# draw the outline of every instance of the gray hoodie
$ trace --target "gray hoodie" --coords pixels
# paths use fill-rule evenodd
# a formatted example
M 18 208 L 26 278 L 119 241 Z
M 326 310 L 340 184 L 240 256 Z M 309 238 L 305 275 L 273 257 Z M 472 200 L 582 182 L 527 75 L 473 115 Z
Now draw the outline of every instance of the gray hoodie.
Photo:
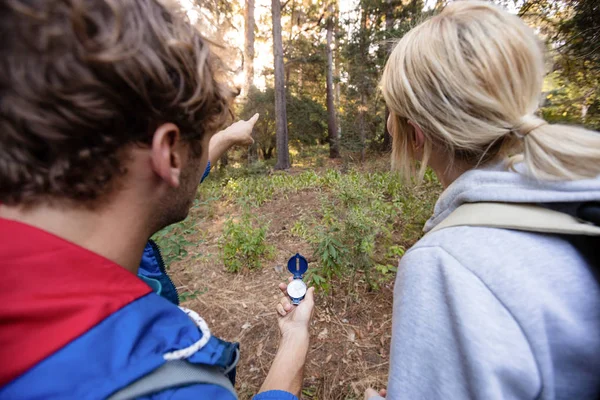
M 408 251 L 401 260 L 394 292 L 393 330 L 387 399 L 600 399 L 600 285 L 596 273 L 600 273 L 600 238 L 589 239 L 587 251 L 578 251 L 574 239 L 553 235 L 480 227 L 451 227 L 427 235 Z M 536 181 L 497 167 L 468 171 L 446 189 L 436 204 L 434 215 L 426 224 L 425 231 L 429 231 L 463 203 L 486 201 L 522 203 L 574 203 L 600 200 L 600 179 L 556 183 Z

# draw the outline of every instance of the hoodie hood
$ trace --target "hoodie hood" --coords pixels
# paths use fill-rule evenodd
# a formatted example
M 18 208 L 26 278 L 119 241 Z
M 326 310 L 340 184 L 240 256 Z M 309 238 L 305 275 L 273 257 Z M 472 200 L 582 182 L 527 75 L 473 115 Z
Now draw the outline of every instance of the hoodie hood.
M 600 178 L 572 181 L 542 181 L 526 176 L 522 171 L 522 165 L 517 166 L 518 172 L 507 170 L 504 162 L 487 168 L 474 169 L 463 174 L 444 191 L 436 203 L 433 216 L 425 223 L 424 232 L 428 232 L 450 215 L 453 211 L 464 203 L 485 202 L 526 203 L 532 204 L 577 203 L 596 201 L 600 201 Z

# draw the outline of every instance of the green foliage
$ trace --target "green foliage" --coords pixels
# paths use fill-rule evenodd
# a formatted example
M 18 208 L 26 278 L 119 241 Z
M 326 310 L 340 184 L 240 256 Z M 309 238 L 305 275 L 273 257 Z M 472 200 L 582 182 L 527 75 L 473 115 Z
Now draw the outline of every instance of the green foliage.
M 221 176 L 222 201 L 229 201 L 237 204 L 244 209 L 261 207 L 274 199 L 290 198 L 302 191 L 311 191 L 318 197 L 318 205 L 291 224 L 290 233 L 310 244 L 316 261 L 311 267 L 307 276 L 308 281 L 321 290 L 330 291 L 332 279 L 360 276 L 372 288 L 376 289 L 381 281 L 389 279 L 405 249 L 414 243 L 421 235 L 422 226 L 431 214 L 435 199 L 440 190 L 440 185 L 429 170 L 422 186 L 406 185 L 394 172 L 386 171 L 369 172 L 358 169 L 350 169 L 345 173 L 335 169 L 317 171 L 310 169 L 294 174 L 280 172 L 269 175 L 243 175 L 232 169 L 226 169 L 233 172 L 232 176 Z M 245 264 L 250 268 L 258 267 L 261 256 L 270 252 L 263 247 L 267 228 L 261 225 L 246 212 L 239 221 L 229 220 L 225 225 L 221 246 L 224 261 L 230 271 L 240 271 Z
M 291 233 L 306 240 L 313 246 L 314 255 L 318 261 L 318 267 L 309 274 L 309 278 L 315 287 L 329 292 L 331 279 L 338 277 L 351 276 L 361 272 L 370 288 L 377 288 L 379 279 L 388 279 L 407 246 L 412 245 L 421 235 L 421 229 L 424 223 L 431 214 L 434 196 L 439 192 L 439 184 L 434 180 L 428 181 L 419 187 L 405 186 L 393 172 L 366 173 L 354 170 L 346 174 L 333 170 L 328 170 L 317 178 L 321 188 L 326 188 L 330 193 L 321 196 L 321 205 L 316 218 L 302 218 L 291 227 Z
M 327 134 L 327 114 L 323 106 L 308 96 L 287 94 L 287 110 L 288 132 L 290 141 L 307 145 L 311 145 L 323 142 Z M 240 117 L 246 119 L 258 112 L 262 115 L 253 129 L 256 141 L 264 159 L 272 159 L 275 146 L 275 126 L 274 89 L 270 87 L 263 91 L 253 88 L 251 89 L 246 102 L 240 110 Z
M 597 15 L 600 11 L 600 2 L 592 0 L 565 0 L 561 1 L 541 0 L 531 0 L 524 3 L 519 14 L 530 24 L 540 31 L 545 39 L 553 59 L 552 69 L 545 82 L 544 99 L 541 110 L 544 118 L 553 123 L 579 124 L 595 130 L 600 129 L 600 49 L 595 38 L 600 29 L 600 19 Z
M 205 288 L 201 290 L 188 291 L 181 293 L 179 293 L 179 298 L 181 302 L 184 302 L 195 299 L 199 296 L 202 295 L 207 292 L 208 289 Z
M 171 225 L 154 234 L 152 237 L 159 247 L 166 266 L 169 267 L 172 262 L 182 260 L 188 253 L 186 247 L 193 244 L 186 239 L 186 236 L 195 233 L 192 224 L 192 219 L 189 218 L 176 224 Z
M 255 269 L 260 267 L 260 261 L 262 257 L 270 257 L 273 252 L 273 247 L 265 243 L 267 229 L 267 225 L 257 226 L 257 222 L 252 220 L 249 213 L 245 213 L 237 223 L 234 219 L 227 220 L 224 225 L 223 235 L 220 242 L 220 246 L 225 267 L 230 272 L 239 272 L 245 267 L 249 269 Z
M 379 147 L 387 134 L 385 130 L 385 104 L 378 90 L 378 83 L 393 42 L 404 35 L 424 17 L 423 2 L 419 0 L 407 2 L 376 0 L 359 0 L 358 10 L 342 19 L 342 26 L 346 34 L 340 38 L 342 42 L 340 53 L 347 79 L 340 89 L 342 94 L 340 118 L 343 135 L 342 147 L 355 153 L 367 147 Z

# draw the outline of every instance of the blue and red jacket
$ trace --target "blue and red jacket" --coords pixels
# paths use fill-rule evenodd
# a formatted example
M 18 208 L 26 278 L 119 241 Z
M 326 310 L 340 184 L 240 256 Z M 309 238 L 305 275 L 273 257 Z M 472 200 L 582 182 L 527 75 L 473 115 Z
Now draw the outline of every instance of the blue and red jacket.
M 146 248 L 140 269 L 141 279 L 124 268 L 96 254 L 44 231 L 18 222 L 0 219 L 0 258 L 3 270 L 0 285 L 0 399 L 104 399 L 162 366 L 169 359 L 184 359 L 188 362 L 220 367 L 224 370 L 231 370 L 230 379 L 234 379 L 232 364 L 236 362 L 238 346 L 213 337 L 206 327 L 202 328 L 174 303 L 178 302 L 176 290 L 166 275 L 158 249 L 150 242 Z M 157 400 L 202 399 L 231 400 L 234 396 L 222 387 L 209 384 L 195 384 L 166 390 L 143 397 Z M 272 399 L 291 400 L 297 398 L 288 392 L 270 391 L 255 396 L 256 400 Z

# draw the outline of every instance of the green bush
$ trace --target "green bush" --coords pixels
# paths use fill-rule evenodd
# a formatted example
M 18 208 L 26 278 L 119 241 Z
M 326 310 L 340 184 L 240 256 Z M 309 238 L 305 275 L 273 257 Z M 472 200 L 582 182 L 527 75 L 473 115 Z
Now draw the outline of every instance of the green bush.
M 318 288 L 329 291 L 331 279 L 349 277 L 357 277 L 375 290 L 381 281 L 391 279 L 399 259 L 405 250 L 420 238 L 422 226 L 431 214 L 440 186 L 432 172 L 427 171 L 423 184 L 417 186 L 403 182 L 396 173 L 377 168 L 366 171 L 360 167 L 338 170 L 333 168 L 322 171 L 309 169 L 293 174 L 284 172 L 252 173 L 230 166 L 219 176 L 215 176 L 204 189 L 202 184 L 199 191 L 200 204 L 212 203 L 215 198 L 234 203 L 244 209 L 260 207 L 274 199 L 286 199 L 301 191 L 315 191 L 320 201 L 317 206 L 303 214 L 291 224 L 291 234 L 309 243 L 317 262 L 310 269 L 307 278 Z M 239 221 L 230 220 L 226 223 L 221 245 L 223 259 L 228 270 L 235 272 L 247 268 L 258 268 L 260 258 L 269 253 L 270 247 L 264 244 L 266 229 L 246 213 Z
M 153 239 L 158 245 L 166 267 L 168 268 L 173 261 L 178 261 L 184 258 L 188 254 L 186 247 L 193 244 L 186 239 L 187 235 L 194 233 L 194 229 L 191 225 L 192 223 L 190 218 L 176 224 L 171 225 L 154 234 L 151 239 Z
M 255 227 L 249 213 L 245 213 L 238 222 L 232 219 L 227 220 L 224 225 L 223 235 L 220 242 L 220 246 L 223 260 L 225 266 L 229 272 L 240 272 L 245 266 L 249 269 L 254 269 L 260 267 L 260 261 L 261 257 L 270 257 L 273 252 L 273 247 L 265 243 L 265 239 L 267 230 L 267 226 L 261 226 Z
M 304 217 L 292 226 L 291 233 L 309 242 L 312 246 L 318 265 L 309 276 L 313 285 L 325 291 L 329 291 L 331 279 L 337 277 L 356 277 L 358 272 L 371 289 L 377 289 L 380 281 L 392 279 L 399 258 L 403 255 L 405 248 L 413 244 L 422 234 L 421 229 L 424 223 L 431 214 L 434 200 L 439 188 L 437 181 L 429 173 L 421 186 L 412 186 L 404 184 L 394 172 L 366 172 L 351 170 L 345 174 L 335 170 L 329 170 L 319 176 L 318 182 L 322 191 L 327 190 L 320 195 L 320 207 L 314 218 Z

